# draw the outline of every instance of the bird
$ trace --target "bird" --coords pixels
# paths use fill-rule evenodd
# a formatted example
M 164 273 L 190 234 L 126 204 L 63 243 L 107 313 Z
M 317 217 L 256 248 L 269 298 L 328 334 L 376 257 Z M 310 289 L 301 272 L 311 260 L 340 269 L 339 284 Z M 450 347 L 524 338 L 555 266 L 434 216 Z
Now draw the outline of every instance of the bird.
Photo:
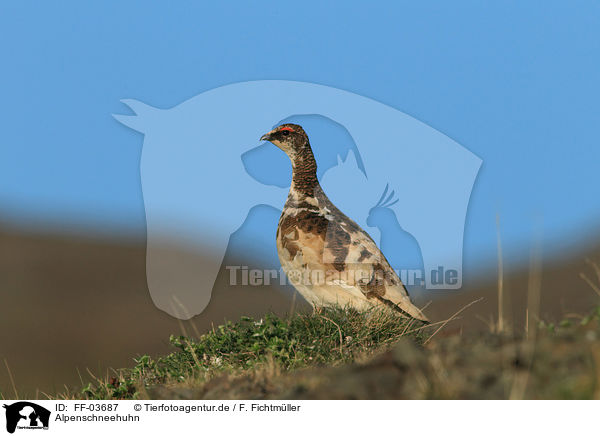
M 300 294 L 306 300 L 317 310 L 329 305 L 350 306 L 360 310 L 375 306 L 388 307 L 405 317 L 428 323 L 428 318 L 411 301 L 408 293 L 402 282 L 368 233 L 342 212 L 331 202 L 321 187 L 317 177 L 317 165 L 308 136 L 300 125 L 287 123 L 278 126 L 261 136 L 260 140 L 270 142 L 286 153 L 292 164 L 292 179 L 287 199 L 281 213 L 276 234 L 276 246 L 281 265 L 290 282 Z

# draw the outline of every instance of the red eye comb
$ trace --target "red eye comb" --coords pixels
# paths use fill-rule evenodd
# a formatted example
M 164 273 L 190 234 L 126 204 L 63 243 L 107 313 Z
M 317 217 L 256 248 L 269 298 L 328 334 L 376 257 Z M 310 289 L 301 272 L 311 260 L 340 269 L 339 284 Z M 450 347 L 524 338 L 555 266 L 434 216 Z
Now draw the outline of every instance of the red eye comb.
M 293 132 L 294 130 L 290 127 L 283 127 L 278 130 L 283 131 L 288 131 Z

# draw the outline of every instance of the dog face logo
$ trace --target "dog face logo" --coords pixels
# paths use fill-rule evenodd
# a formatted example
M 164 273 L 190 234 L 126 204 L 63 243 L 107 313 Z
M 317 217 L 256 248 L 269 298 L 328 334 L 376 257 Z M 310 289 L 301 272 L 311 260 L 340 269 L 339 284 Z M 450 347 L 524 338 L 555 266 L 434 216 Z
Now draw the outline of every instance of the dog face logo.
M 51 412 L 43 407 L 31 402 L 22 401 L 8 405 L 4 405 L 6 417 L 6 428 L 8 433 L 14 433 L 16 429 L 48 429 Z

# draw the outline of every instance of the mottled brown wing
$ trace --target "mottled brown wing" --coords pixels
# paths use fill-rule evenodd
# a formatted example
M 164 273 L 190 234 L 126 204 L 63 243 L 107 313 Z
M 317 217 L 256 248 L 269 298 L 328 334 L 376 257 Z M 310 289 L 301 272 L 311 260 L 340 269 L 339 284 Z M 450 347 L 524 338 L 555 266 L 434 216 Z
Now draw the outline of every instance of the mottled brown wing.
M 345 280 L 346 285 L 358 287 L 368 300 L 374 299 L 385 305 L 423 321 L 428 321 L 424 314 L 411 302 L 407 291 L 400 279 L 369 235 L 357 226 L 348 231 L 344 228 L 352 226 L 336 223 L 330 225 L 325 244 L 325 255 L 329 254 L 328 260 L 332 260 L 333 266 L 340 271 L 346 271 Z

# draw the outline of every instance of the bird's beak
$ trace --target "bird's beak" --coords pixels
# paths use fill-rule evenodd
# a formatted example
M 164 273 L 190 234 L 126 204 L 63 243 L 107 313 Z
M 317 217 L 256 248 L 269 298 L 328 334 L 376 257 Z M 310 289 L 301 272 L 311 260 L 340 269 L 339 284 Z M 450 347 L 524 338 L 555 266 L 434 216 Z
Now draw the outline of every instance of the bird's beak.
M 270 139 L 270 133 L 268 133 L 263 135 L 262 135 L 260 139 L 262 141 L 269 141 Z

